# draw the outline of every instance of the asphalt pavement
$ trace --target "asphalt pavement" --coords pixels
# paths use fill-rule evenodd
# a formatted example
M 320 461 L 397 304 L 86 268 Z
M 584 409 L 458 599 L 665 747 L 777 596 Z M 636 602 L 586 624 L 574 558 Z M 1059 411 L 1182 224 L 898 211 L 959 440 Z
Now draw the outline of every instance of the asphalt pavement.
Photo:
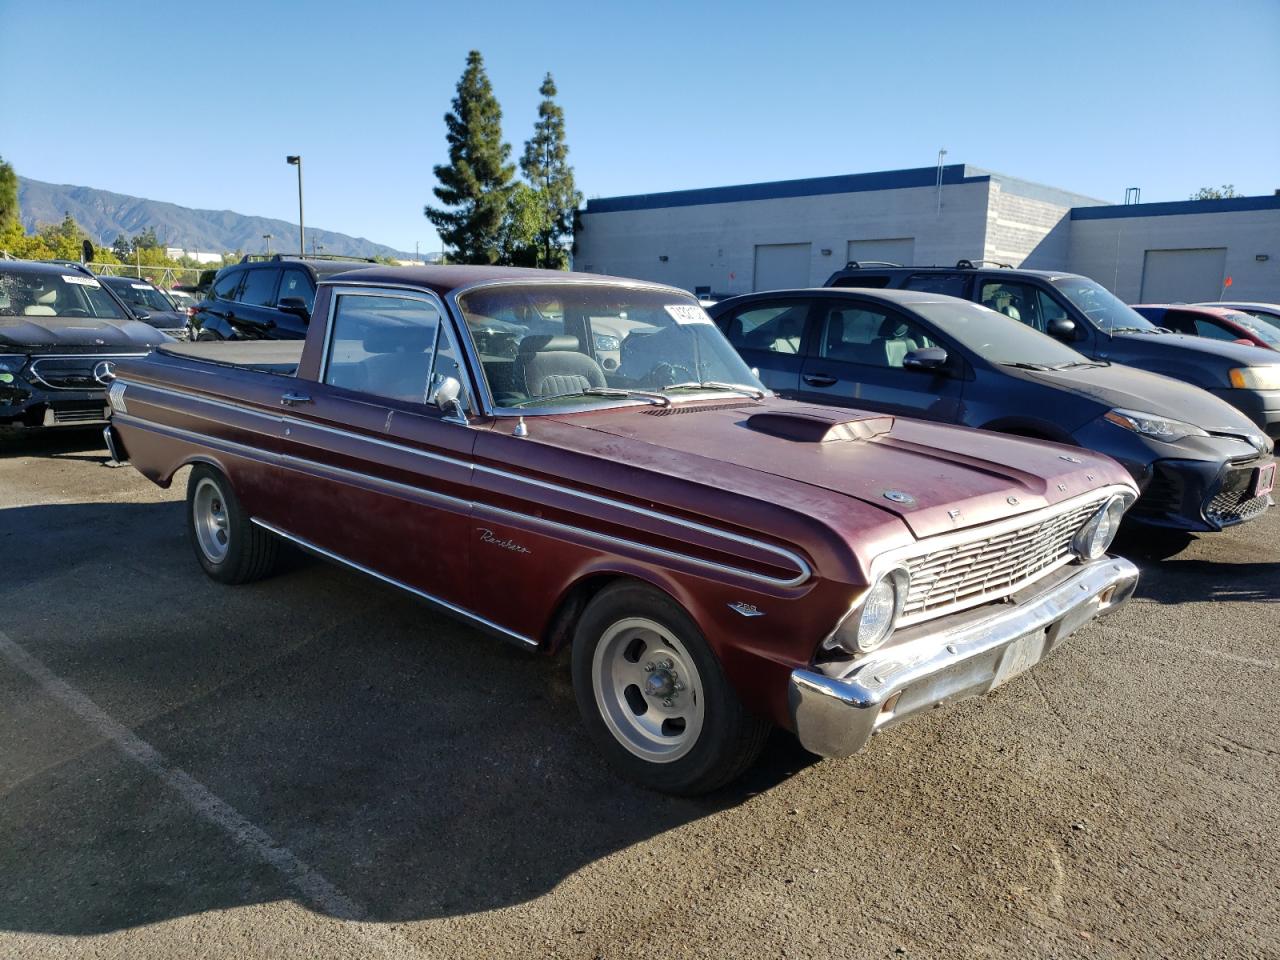
M 666 957 L 1280 957 L 1280 511 L 1144 567 L 1137 598 L 1110 619 L 1087 628 L 1047 661 L 986 698 L 953 706 L 886 733 L 854 759 L 818 761 L 779 733 L 747 780 L 707 799 L 677 799 L 650 794 L 613 776 L 580 729 L 565 662 L 531 656 L 435 613 L 404 594 L 337 567 L 298 556 L 275 578 L 246 587 L 220 587 L 201 574 L 185 537 L 180 481 L 161 491 L 130 468 L 110 467 L 92 431 L 2 443 L 0 468 L 0 957 Z

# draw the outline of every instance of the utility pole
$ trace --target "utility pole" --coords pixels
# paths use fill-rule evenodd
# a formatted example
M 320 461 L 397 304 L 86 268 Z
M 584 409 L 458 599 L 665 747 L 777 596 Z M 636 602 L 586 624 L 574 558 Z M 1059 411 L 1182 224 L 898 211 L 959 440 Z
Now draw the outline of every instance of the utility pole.
M 286 162 L 297 167 L 299 210 L 299 254 L 305 257 L 305 237 L 303 213 L 303 188 L 302 155 L 287 155 Z

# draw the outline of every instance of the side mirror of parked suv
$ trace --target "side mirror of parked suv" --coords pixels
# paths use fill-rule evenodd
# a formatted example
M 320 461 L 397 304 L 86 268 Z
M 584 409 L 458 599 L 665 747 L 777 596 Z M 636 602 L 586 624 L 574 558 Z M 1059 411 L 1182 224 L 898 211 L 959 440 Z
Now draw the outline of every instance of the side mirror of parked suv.
M 948 355 L 945 349 L 936 346 L 922 348 L 908 352 L 903 359 L 903 369 L 936 372 L 945 366 L 948 360 Z
M 297 297 L 284 297 L 279 300 L 276 308 L 283 312 L 298 316 L 305 322 L 309 322 L 310 313 L 305 301 L 301 298 Z
M 1076 332 L 1077 328 L 1074 321 L 1066 317 L 1057 317 L 1048 321 L 1047 332 L 1052 336 L 1063 341 L 1071 342 L 1077 339 Z

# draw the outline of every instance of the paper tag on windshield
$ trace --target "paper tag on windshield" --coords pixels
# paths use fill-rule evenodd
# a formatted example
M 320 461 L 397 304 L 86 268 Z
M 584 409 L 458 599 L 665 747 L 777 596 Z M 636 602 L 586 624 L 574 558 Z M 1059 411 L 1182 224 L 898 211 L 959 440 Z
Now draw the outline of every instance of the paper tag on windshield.
M 679 324 L 685 325 L 690 324 L 711 324 L 712 322 L 705 310 L 699 306 L 690 304 L 680 304 L 676 305 L 666 305 L 663 309 Z
M 62 275 L 61 278 L 64 282 L 93 287 L 100 287 L 99 281 L 91 277 L 67 275 Z
M 154 288 L 151 285 L 147 284 L 138 283 L 134 283 L 130 285 L 133 289 L 142 290 L 150 290 Z

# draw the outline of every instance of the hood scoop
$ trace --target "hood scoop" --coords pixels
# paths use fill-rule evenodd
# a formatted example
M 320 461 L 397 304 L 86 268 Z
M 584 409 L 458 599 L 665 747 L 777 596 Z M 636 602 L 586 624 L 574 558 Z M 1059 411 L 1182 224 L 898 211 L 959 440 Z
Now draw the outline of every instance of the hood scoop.
M 749 428 L 765 434 L 801 443 L 822 443 L 844 441 L 868 440 L 889 432 L 894 422 L 893 417 L 878 415 L 850 416 L 846 412 L 816 407 L 757 413 L 747 418 L 746 423 Z

